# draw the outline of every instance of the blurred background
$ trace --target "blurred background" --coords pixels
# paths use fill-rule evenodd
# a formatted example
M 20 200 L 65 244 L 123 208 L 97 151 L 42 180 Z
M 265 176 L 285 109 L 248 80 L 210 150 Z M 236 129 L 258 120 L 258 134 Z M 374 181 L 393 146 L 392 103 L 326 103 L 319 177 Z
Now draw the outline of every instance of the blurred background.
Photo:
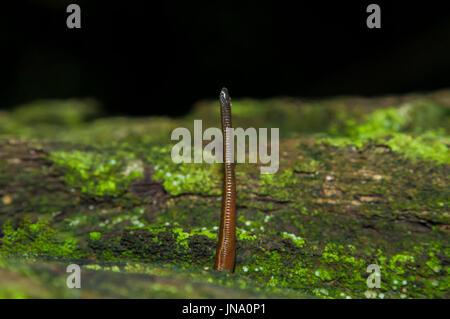
M 6 109 L 38 99 L 91 97 L 99 101 L 107 114 L 152 115 L 182 115 L 188 113 L 195 102 L 202 99 L 216 98 L 221 87 L 226 85 L 234 98 L 244 97 L 263 98 L 279 96 L 320 97 L 351 94 L 368 96 L 434 90 L 450 87 L 450 9 L 442 4 L 416 5 L 408 1 L 375 1 L 381 8 L 382 29 L 367 29 L 366 24 L 366 6 L 374 1 L 304 1 L 293 4 L 281 1 L 166 1 L 162 2 L 130 1 L 115 4 L 110 1 L 72 1 L 34 0 L 30 1 L 8 1 L 2 4 L 0 23 L 1 50 L 0 93 L 0 108 Z M 82 29 L 68 29 L 66 25 L 66 7 L 70 2 L 81 5 Z

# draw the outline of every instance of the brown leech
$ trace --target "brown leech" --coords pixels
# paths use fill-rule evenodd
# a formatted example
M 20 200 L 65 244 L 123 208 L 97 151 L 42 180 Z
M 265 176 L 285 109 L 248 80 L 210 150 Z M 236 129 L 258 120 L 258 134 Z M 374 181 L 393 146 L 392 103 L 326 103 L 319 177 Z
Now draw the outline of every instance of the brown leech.
M 231 119 L 231 100 L 227 88 L 222 88 L 219 98 L 220 102 L 223 141 L 224 180 L 222 198 L 222 208 L 219 235 L 219 239 L 217 247 L 214 269 L 220 271 L 227 270 L 233 273 L 235 264 L 236 236 L 236 185 L 234 167 L 234 159 L 232 158 L 233 150 L 233 135 L 231 131 L 232 124 Z

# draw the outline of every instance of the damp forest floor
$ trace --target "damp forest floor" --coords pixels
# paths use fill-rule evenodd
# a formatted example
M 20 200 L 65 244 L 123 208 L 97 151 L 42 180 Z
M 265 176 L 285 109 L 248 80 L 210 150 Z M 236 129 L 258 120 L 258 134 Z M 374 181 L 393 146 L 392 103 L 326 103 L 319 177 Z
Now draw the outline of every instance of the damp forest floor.
M 220 164 L 173 163 L 171 133 L 178 126 L 193 130 L 194 119 L 203 119 L 203 129 L 220 126 L 218 101 L 199 101 L 188 115 L 176 118 L 160 117 L 105 117 L 94 100 L 51 100 L 37 101 L 0 113 L 0 298 L 411 298 L 450 298 L 449 202 L 450 140 L 450 90 L 435 92 L 371 98 L 345 97 L 311 100 L 288 98 L 233 100 L 233 127 L 280 128 L 279 169 L 276 174 L 260 174 L 260 164 L 243 163 L 236 166 L 237 192 L 237 254 L 235 274 L 213 271 L 213 266 L 221 208 L 222 168 Z M 70 263 L 81 266 L 81 289 L 69 289 L 66 284 Z M 366 270 L 372 263 L 380 268 L 379 278 Z M 369 284 L 380 278 L 380 287 L 369 288 Z

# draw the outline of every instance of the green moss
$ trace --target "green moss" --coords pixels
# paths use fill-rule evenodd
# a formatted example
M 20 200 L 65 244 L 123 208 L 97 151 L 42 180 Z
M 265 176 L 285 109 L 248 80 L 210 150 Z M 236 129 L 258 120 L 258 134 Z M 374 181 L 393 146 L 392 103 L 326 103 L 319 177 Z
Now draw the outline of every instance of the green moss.
M 297 172 L 306 173 L 316 173 L 319 169 L 323 168 L 323 163 L 320 162 L 313 159 L 308 162 L 306 161 L 300 161 L 293 164 L 293 170 Z
M 132 158 L 128 158 L 120 154 L 108 157 L 98 153 L 92 152 L 83 152 L 75 150 L 67 152 L 53 152 L 48 156 L 63 173 L 65 182 L 70 186 L 78 189 L 82 192 L 94 196 L 117 196 L 124 193 L 132 180 L 143 176 L 143 168 L 141 162 Z
M 101 238 L 94 237 L 90 236 L 89 244 L 99 258 L 103 260 L 114 261 L 126 259 L 127 260 L 163 262 L 168 262 L 180 265 L 193 263 L 208 266 L 212 262 L 216 245 L 217 245 L 218 227 L 214 227 L 210 229 L 205 227 L 188 229 L 174 225 L 167 225 L 161 226 L 153 225 L 146 227 L 132 227 L 128 228 L 114 237 L 110 234 L 102 234 Z M 240 244 L 249 243 L 257 239 L 257 235 L 237 227 L 236 237 Z
M 236 230 L 236 234 L 237 240 L 242 241 L 253 241 L 257 239 L 257 235 L 253 233 L 251 233 L 245 230 L 246 229 L 237 228 Z
M 214 241 L 217 241 L 217 230 L 212 229 L 212 230 L 205 227 L 201 228 L 195 228 L 190 231 L 189 237 L 191 237 L 195 235 L 204 236 Z
M 173 228 L 172 230 L 176 235 L 176 241 L 177 245 L 181 246 L 182 248 L 187 249 L 188 247 L 187 239 L 190 237 L 190 234 L 186 232 L 184 232 L 182 228 Z
M 409 158 L 418 159 L 433 160 L 439 163 L 450 163 L 450 152 L 447 145 L 450 144 L 450 140 L 448 135 L 448 127 L 449 111 L 445 108 L 426 101 L 418 101 L 411 104 L 406 104 L 397 108 L 393 107 L 377 110 L 372 113 L 365 116 L 360 124 L 355 118 L 347 120 L 343 129 L 343 135 L 335 132 L 335 136 L 323 138 L 320 142 L 325 142 L 335 146 L 356 145 L 359 149 L 366 143 L 370 141 L 389 146 L 393 151 L 398 152 Z M 442 122 L 442 126 L 438 125 Z
M 3 236 L 0 240 L 0 256 L 11 258 L 23 258 L 27 259 L 44 258 L 51 259 L 68 258 L 73 259 L 80 258 L 82 254 L 79 249 L 77 241 L 71 238 L 63 240 L 58 239 L 56 231 L 49 227 L 48 223 L 44 221 L 39 221 L 33 224 L 30 219 L 24 218 L 16 230 L 10 222 L 4 224 L 3 229 Z
M 270 287 L 286 287 L 306 289 L 319 297 L 330 297 L 334 298 L 351 297 L 362 298 L 372 295 L 382 298 L 427 297 L 427 298 L 444 297 L 449 281 L 447 275 L 436 279 L 435 272 L 440 272 L 439 261 L 431 252 L 427 266 L 432 268 L 431 274 L 423 265 L 422 261 L 426 254 L 406 252 L 392 255 L 386 255 L 379 249 L 374 253 L 361 254 L 361 249 L 351 245 L 346 246 L 335 243 L 329 243 L 323 249 L 301 246 L 303 252 L 299 255 L 285 251 L 281 252 L 276 250 L 266 251 L 262 254 L 256 254 L 249 263 L 239 266 L 238 271 L 246 274 L 260 283 L 266 282 Z M 381 288 L 368 293 L 366 282 L 370 273 L 366 272 L 366 267 L 373 263 L 379 265 L 381 270 Z M 420 251 L 425 252 L 423 246 Z
M 282 238 L 285 239 L 289 239 L 293 241 L 295 245 L 301 248 L 304 246 L 305 242 L 306 241 L 302 238 L 293 234 L 285 232 L 282 233 Z
M 12 113 L 12 118 L 19 123 L 23 125 L 44 124 L 49 124 L 71 126 L 76 126 L 98 114 L 98 106 L 94 100 L 81 100 L 72 99 L 68 100 L 45 100 L 37 101 L 17 107 Z
M 171 147 L 158 147 L 156 146 L 151 149 L 147 158 L 152 164 L 155 171 L 154 178 L 163 181 L 163 185 L 166 190 L 173 195 L 186 194 L 204 194 L 215 195 L 220 194 L 220 182 L 221 172 L 218 165 L 207 164 L 203 163 L 183 163 L 177 164 L 172 161 L 171 156 Z
M 347 122 L 346 134 L 351 137 L 363 140 L 376 137 L 388 135 L 400 131 L 406 122 L 405 118 L 397 108 L 388 108 L 375 111 L 364 118 L 363 123 L 359 124 L 351 120 Z
M 261 174 L 259 182 L 261 195 L 267 195 L 277 200 L 284 201 L 294 200 L 297 192 L 292 191 L 295 187 L 297 183 L 297 179 L 296 179 L 292 170 L 287 169 L 282 172 L 275 174 Z
M 429 256 L 430 258 L 426 263 L 426 264 L 433 272 L 438 273 L 442 270 L 439 259 L 437 258 L 433 252 L 429 252 Z
M 450 152 L 447 145 L 450 141 L 447 137 L 440 136 L 432 132 L 415 136 L 399 133 L 395 134 L 384 143 L 390 147 L 393 151 L 401 153 L 410 158 L 421 158 L 425 160 L 433 160 L 439 163 L 450 163 Z
M 135 118 L 115 117 L 99 118 L 100 112 L 97 101 L 89 99 L 69 99 L 67 100 L 41 100 L 16 107 L 12 112 L 0 112 L 0 134 L 12 135 L 26 137 L 48 139 L 54 141 L 65 141 L 73 143 L 79 143 L 96 147 L 108 147 L 121 148 L 129 146 L 134 149 L 138 146 L 143 146 L 165 144 L 172 129 L 180 126 L 179 121 L 163 117 Z

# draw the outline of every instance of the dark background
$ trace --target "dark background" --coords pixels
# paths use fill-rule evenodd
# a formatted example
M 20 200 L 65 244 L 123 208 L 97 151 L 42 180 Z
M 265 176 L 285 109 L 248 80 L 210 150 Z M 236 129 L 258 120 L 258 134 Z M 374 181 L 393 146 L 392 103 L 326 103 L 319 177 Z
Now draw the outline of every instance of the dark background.
M 195 101 L 205 98 L 216 98 L 221 87 L 226 85 L 234 98 L 247 96 L 260 98 L 286 95 L 306 97 L 317 97 L 348 94 L 369 95 L 389 94 L 433 90 L 450 86 L 450 9 L 439 2 L 383 1 L 296 1 L 295 5 L 290 2 L 261 0 L 255 1 L 125 1 L 81 0 L 75 1 L 35 0 L 31 1 L 3 1 L 0 16 L 0 107 L 4 108 L 41 98 L 94 97 L 100 100 L 109 114 L 159 114 L 180 115 L 186 113 Z M 70 2 L 81 5 L 82 29 L 67 29 L 66 24 L 66 7 Z M 374 2 L 381 6 L 382 29 L 367 29 L 366 24 L 366 6 Z

